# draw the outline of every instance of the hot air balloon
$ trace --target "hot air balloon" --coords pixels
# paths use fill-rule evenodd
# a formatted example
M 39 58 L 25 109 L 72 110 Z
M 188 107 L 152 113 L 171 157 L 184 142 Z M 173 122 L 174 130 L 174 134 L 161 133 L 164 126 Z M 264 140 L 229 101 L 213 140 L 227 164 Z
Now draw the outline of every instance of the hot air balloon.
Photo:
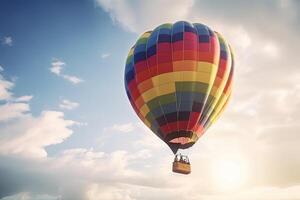
M 212 30 L 206 25 L 198 23 L 191 23 L 184 21 L 180 21 L 173 24 L 169 23 L 163 24 L 151 31 L 143 33 L 130 50 L 126 61 L 125 74 L 125 86 L 127 95 L 132 106 L 139 118 L 163 141 L 168 145 L 175 155 L 179 149 L 186 149 L 192 147 L 196 142 L 219 117 L 226 106 L 228 102 L 231 92 L 233 73 L 233 55 L 230 46 L 220 34 Z M 187 156 L 176 155 L 173 164 L 173 171 L 178 173 L 187 174 L 191 173 L 191 167 Z

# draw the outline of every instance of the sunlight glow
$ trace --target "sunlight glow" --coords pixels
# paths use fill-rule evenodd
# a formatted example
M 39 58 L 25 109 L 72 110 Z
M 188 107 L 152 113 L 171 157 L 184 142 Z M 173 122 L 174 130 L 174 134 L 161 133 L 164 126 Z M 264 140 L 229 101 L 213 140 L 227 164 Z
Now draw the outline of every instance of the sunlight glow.
M 214 178 L 217 185 L 218 185 L 221 190 L 233 190 L 239 188 L 245 182 L 247 174 L 245 163 L 240 160 L 231 160 L 223 159 L 225 160 L 220 160 L 215 163 L 214 162 L 213 170 Z

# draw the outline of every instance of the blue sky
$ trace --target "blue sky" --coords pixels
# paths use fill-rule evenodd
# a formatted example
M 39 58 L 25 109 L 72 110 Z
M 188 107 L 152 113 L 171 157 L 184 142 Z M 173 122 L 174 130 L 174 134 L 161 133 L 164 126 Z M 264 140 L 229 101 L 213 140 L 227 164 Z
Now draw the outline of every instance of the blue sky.
M 35 1 L 1 0 L 0 6 L 0 200 L 51 200 L 55 199 L 74 200 L 193 199 L 216 200 L 230 199 L 244 200 L 261 199 L 265 200 L 300 199 L 300 150 L 299 145 L 300 103 L 300 59 L 298 55 L 300 51 L 299 1 L 293 0 L 224 1 L 220 0 L 153 0 L 149 1 L 129 0 L 89 0 L 63 1 L 53 0 Z M 235 53 L 235 73 L 232 98 L 225 112 L 215 125 L 187 152 L 192 163 L 192 172 L 188 177 L 171 173 L 172 151 L 141 123 L 131 107 L 125 93 L 123 78 L 127 53 L 140 34 L 161 24 L 179 20 L 204 23 L 222 34 L 231 45 Z
M 15 96 L 30 95 L 34 96 L 30 102 L 31 111 L 35 117 L 43 110 L 56 109 L 60 110 L 59 105 L 63 99 L 80 102 L 80 106 L 74 111 L 65 112 L 66 117 L 89 125 L 76 129 L 76 134 L 62 145 L 58 145 L 53 148 L 49 147 L 49 153 L 68 147 L 83 147 L 96 146 L 94 138 L 100 135 L 103 127 L 112 125 L 115 121 L 131 121 L 135 119 L 125 95 L 123 84 L 124 61 L 128 50 L 136 38 L 136 34 L 126 32 L 112 23 L 110 18 L 94 1 L 76 1 L 71 3 L 56 1 L 47 2 L 34 1 L 30 3 L 24 2 L 1 2 L 1 14 L 2 36 L 8 36 L 14 38 L 11 46 L 1 45 L 1 64 L 4 69 L 5 77 L 12 78 L 16 77 L 14 92 Z M 85 81 L 75 85 L 49 72 L 51 64 L 55 59 L 66 63 L 63 72 L 67 74 L 72 74 Z M 106 53 L 108 57 L 102 58 Z

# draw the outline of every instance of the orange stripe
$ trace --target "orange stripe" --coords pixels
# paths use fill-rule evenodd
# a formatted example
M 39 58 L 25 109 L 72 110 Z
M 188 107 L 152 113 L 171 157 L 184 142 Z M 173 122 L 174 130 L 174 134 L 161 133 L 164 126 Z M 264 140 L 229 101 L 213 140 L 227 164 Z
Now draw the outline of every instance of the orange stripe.
M 152 88 L 153 88 L 153 84 L 151 79 L 151 78 L 144 81 L 138 85 L 138 88 L 141 94 L 142 94 L 146 91 Z
M 195 61 L 185 60 L 183 61 L 179 61 L 173 62 L 173 65 L 174 71 L 196 71 L 197 67 L 197 62 Z

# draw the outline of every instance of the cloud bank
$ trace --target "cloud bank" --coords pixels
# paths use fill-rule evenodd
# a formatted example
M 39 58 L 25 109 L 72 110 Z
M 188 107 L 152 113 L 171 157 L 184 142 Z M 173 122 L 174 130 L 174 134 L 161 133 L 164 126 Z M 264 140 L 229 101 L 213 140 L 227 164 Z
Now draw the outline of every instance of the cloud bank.
M 298 142 L 300 138 L 299 132 L 300 116 L 300 72 L 299 63 L 300 41 L 297 37 L 300 33 L 299 18 L 300 6 L 298 1 L 280 0 L 253 1 L 249 2 L 232 0 L 196 1 L 161 1 L 97 0 L 99 7 L 108 13 L 115 24 L 125 30 L 136 34 L 154 28 L 159 24 L 183 19 L 207 24 L 224 35 L 235 50 L 236 66 L 233 94 L 232 100 L 224 114 L 220 119 L 198 142 L 189 152 L 192 164 L 192 174 L 186 177 L 171 173 L 170 163 L 173 158 L 169 149 L 155 136 L 150 131 L 135 123 L 117 123 L 103 130 L 104 137 L 100 137 L 99 149 L 73 148 L 65 150 L 56 155 L 48 156 L 45 147 L 62 142 L 72 134 L 73 121 L 64 119 L 63 113 L 54 111 L 44 111 L 38 116 L 32 116 L 27 102 L 5 102 L 3 109 L 15 110 L 11 117 L 2 116 L 0 131 L 1 151 L 0 175 L 5 182 L 0 181 L 0 198 L 9 199 L 66 199 L 75 200 L 87 199 L 92 200 L 143 199 L 158 199 L 251 200 L 255 199 L 262 200 L 300 199 L 300 150 Z M 245 177 L 241 184 L 228 190 L 219 185 L 215 176 L 218 163 L 223 160 L 231 160 L 245 166 Z M 0 99 L 7 101 L 13 97 L 11 90 L 14 84 L 0 76 Z M 51 73 L 61 76 L 64 63 L 57 61 L 52 64 Z M 110 148 L 107 152 L 101 150 L 104 144 L 109 144 Z

